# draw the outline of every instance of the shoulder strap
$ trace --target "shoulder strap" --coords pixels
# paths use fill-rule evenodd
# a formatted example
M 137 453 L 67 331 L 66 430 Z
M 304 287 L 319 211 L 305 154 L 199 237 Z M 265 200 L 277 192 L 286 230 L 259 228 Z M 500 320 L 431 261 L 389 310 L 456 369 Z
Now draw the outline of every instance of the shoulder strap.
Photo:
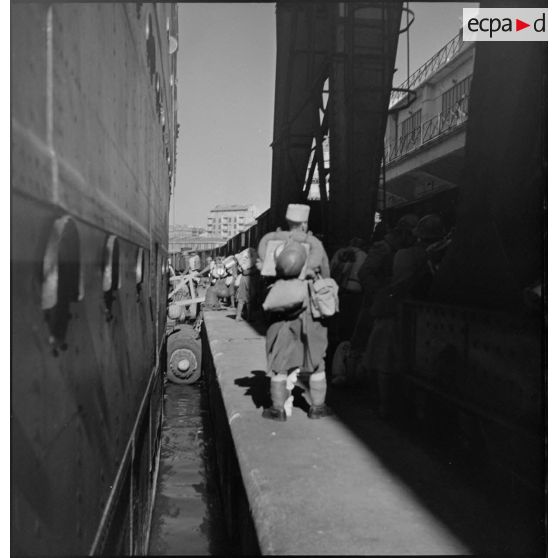
M 303 311 L 299 318 L 301 321 L 301 333 L 302 331 L 301 339 L 303 346 L 303 366 L 308 362 L 313 371 L 314 363 L 312 362 L 311 351 L 309 350 L 308 343 L 307 324 L 308 316 L 311 315 L 311 308 L 306 309 L 308 310 Z M 309 300 L 311 298 L 311 294 L 310 287 L 311 289 L 310 281 L 308 281 L 308 292 Z M 308 301 L 311 305 L 311 300 Z

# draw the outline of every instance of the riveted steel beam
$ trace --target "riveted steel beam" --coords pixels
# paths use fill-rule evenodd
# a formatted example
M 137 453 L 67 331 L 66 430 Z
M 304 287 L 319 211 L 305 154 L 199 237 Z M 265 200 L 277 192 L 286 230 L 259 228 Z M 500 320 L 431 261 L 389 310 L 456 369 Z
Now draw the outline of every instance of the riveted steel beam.
M 306 201 L 314 171 L 318 170 L 321 204 L 321 232 L 327 234 L 328 240 L 336 242 L 344 241 L 355 235 L 367 237 L 371 231 L 377 193 L 384 133 L 402 6 L 402 2 L 377 1 L 341 3 L 277 3 L 277 69 L 272 172 L 271 219 L 273 227 L 281 225 L 287 204 Z M 322 143 L 328 132 L 330 137 L 330 170 L 325 167 Z M 322 98 L 325 83 L 329 78 L 327 115 L 320 123 L 320 110 L 324 110 Z M 327 190 L 326 177 L 330 171 L 330 191 Z
M 368 239 L 373 227 L 387 114 L 402 8 L 402 2 L 350 2 L 339 5 L 335 15 L 333 52 L 330 85 L 330 145 L 331 171 L 329 217 L 331 242 L 335 244 L 345 243 L 350 237 L 357 236 Z
M 277 4 L 277 57 L 272 172 L 271 205 L 271 222 L 273 227 L 283 224 L 286 207 L 289 203 L 303 202 L 304 198 L 304 186 L 312 148 L 312 143 L 316 133 L 315 119 L 321 105 L 321 96 L 323 85 L 328 73 L 331 44 L 331 5 L 314 2 L 282 2 Z

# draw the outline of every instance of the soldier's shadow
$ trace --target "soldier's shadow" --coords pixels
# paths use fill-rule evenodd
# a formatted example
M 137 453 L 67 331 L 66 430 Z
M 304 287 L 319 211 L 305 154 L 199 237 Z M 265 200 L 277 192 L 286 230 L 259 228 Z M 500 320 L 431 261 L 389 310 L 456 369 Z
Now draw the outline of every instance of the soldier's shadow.
M 269 408 L 272 404 L 270 393 L 270 379 L 264 370 L 252 370 L 250 376 L 236 379 L 234 383 L 241 387 L 248 388 L 244 394 L 251 397 L 256 408 Z M 309 409 L 309 405 L 302 395 L 302 388 L 296 387 L 292 390 L 293 400 L 293 406 L 302 409 L 306 414 Z

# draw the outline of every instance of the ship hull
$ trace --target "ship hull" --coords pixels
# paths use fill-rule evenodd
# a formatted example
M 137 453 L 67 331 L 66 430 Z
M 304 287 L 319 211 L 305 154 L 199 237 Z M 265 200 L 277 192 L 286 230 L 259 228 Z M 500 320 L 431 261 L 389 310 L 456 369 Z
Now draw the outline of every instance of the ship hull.
M 172 4 L 144 7 L 133 4 L 26 4 L 12 6 L 12 139 L 11 258 L 12 550 L 16 554 L 144 553 L 157 465 L 161 422 L 167 278 L 168 211 L 174 168 L 175 93 L 171 78 L 176 64 L 169 52 L 170 33 L 176 28 L 176 8 Z

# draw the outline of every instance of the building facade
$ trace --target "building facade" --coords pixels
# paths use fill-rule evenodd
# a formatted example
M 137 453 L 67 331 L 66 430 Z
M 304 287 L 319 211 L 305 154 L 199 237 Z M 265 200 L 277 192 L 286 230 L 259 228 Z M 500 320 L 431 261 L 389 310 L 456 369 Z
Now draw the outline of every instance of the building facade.
M 475 43 L 463 42 L 461 30 L 455 37 L 414 73 L 398 88 L 414 91 L 410 94 L 403 91 L 394 91 L 391 97 L 385 137 L 385 163 L 384 167 L 385 183 L 381 185 L 379 191 L 378 208 L 387 212 L 398 208 L 402 211 L 423 208 L 419 213 L 441 212 L 440 206 L 453 205 L 457 197 L 457 188 L 463 168 L 469 100 L 475 53 Z
M 254 224 L 257 216 L 257 208 L 253 205 L 218 205 L 209 212 L 207 223 L 207 231 L 209 235 L 226 238 L 230 238 L 239 233 L 244 231 Z
M 201 236 L 186 238 L 182 243 L 179 251 L 185 254 L 194 251 L 202 251 L 209 250 L 220 247 L 226 243 L 226 238 L 204 235 Z
M 184 225 L 171 225 L 169 228 L 169 253 L 196 251 L 207 250 L 219 247 L 225 243 L 227 239 L 220 237 L 216 237 L 209 234 L 203 227 L 195 227 Z

